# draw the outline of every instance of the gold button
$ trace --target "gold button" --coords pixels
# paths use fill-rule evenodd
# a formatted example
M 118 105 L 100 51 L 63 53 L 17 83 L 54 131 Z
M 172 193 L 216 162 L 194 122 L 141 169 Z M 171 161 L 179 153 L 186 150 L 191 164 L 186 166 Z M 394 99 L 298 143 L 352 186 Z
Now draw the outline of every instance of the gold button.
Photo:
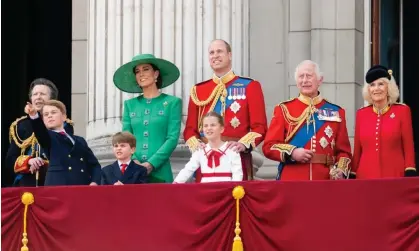
M 312 152 L 316 152 L 316 149 L 313 149 Z
M 69 153 L 68 157 L 71 158 L 71 155 Z
M 316 136 L 315 135 L 311 138 L 316 139 Z
M 81 168 L 81 172 L 84 172 L 83 168 L 82 170 Z
M 72 169 L 71 165 L 69 168 L 68 166 L 68 170 L 71 171 Z
M 80 161 L 83 161 L 83 158 L 80 158 Z

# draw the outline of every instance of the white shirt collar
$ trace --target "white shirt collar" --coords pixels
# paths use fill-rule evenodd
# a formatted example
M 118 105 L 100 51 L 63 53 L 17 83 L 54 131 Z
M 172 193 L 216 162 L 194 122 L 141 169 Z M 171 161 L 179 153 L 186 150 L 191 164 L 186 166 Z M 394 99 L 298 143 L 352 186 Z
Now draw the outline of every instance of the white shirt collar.
M 118 165 L 120 169 L 122 169 L 121 164 L 123 164 L 119 159 L 118 161 Z M 130 159 L 129 161 L 124 164 L 127 164 L 127 168 L 128 167 L 131 161 Z

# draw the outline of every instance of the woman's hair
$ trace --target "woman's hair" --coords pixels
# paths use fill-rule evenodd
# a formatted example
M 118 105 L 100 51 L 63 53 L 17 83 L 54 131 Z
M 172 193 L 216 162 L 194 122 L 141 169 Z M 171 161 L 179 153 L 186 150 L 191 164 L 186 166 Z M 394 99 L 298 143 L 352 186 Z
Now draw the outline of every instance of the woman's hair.
M 136 139 L 134 135 L 127 131 L 122 131 L 124 132 L 119 132 L 113 135 L 112 140 L 112 145 L 114 145 L 120 143 L 125 143 L 129 144 L 131 148 L 136 147 Z
M 150 64 L 154 71 L 159 71 L 159 74 L 157 78 L 156 85 L 158 89 L 161 89 L 162 85 L 162 81 L 161 72 L 158 67 L 152 64 Z M 136 73 L 136 67 L 134 67 L 133 70 L 134 76 Z
M 379 79 L 386 83 L 388 87 L 388 102 L 389 104 L 393 104 L 396 103 L 400 95 L 399 89 L 397 85 L 393 76 L 391 76 L 391 80 L 385 77 Z M 372 98 L 371 97 L 369 93 L 369 86 L 371 86 L 367 83 L 365 83 L 362 92 L 364 100 L 368 102 L 369 105 L 373 104 Z
M 30 100 L 32 96 L 32 92 L 35 86 L 40 85 L 44 85 L 48 87 L 50 91 L 50 99 L 58 99 L 58 93 L 59 93 L 57 88 L 53 82 L 45 78 L 37 78 L 31 82 L 29 89 L 29 98 Z
M 207 113 L 202 119 L 202 124 L 203 122 L 203 120 L 208 117 L 213 117 L 217 118 L 218 121 L 220 125 L 224 127 L 224 119 L 221 115 L 214 111 L 211 111 Z

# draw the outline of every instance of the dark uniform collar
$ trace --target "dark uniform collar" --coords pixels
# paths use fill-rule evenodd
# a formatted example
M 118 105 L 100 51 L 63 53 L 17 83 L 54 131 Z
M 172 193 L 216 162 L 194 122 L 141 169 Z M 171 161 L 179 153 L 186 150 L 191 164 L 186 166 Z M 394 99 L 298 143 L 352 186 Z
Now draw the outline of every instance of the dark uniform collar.
M 298 101 L 299 100 L 303 103 L 307 105 L 316 105 L 320 103 L 323 99 L 320 93 L 319 93 L 317 97 L 311 98 L 302 94 L 301 93 L 298 97 Z
M 229 72 L 224 75 L 220 77 L 219 77 L 214 74 L 213 75 L 213 81 L 218 84 L 220 83 L 220 81 L 224 84 L 229 82 L 230 81 L 234 78 L 236 77 L 236 76 L 232 70 L 229 71 Z

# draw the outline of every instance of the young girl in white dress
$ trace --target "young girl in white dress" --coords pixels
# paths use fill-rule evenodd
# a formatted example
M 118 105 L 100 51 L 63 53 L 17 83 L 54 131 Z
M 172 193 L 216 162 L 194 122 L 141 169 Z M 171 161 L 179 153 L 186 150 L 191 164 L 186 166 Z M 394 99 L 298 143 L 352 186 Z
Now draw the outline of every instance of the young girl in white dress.
M 201 183 L 229 181 L 242 181 L 243 177 L 242 165 L 241 161 L 240 154 L 229 148 L 229 143 L 222 141 L 221 135 L 224 130 L 224 124 L 223 117 L 215 112 L 210 112 L 203 117 L 203 129 L 204 135 L 208 141 L 208 144 L 203 144 L 201 148 L 193 153 L 189 161 L 177 176 L 173 183 L 185 183 L 200 166 L 202 175 Z

